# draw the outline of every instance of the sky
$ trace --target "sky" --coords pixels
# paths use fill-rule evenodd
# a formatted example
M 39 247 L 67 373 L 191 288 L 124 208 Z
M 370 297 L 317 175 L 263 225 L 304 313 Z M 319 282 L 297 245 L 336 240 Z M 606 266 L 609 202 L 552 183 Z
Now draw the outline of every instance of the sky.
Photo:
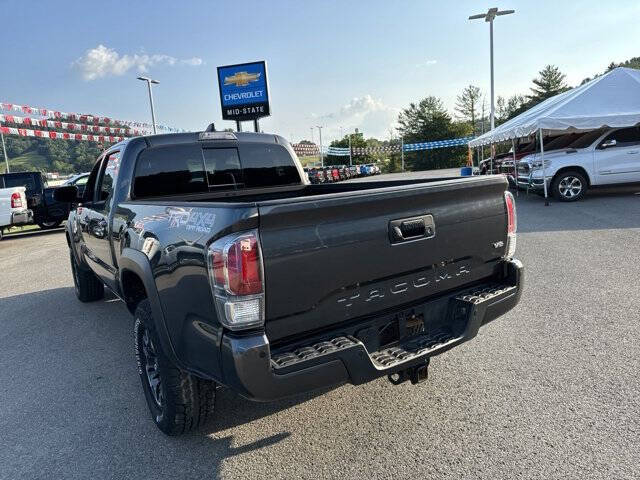
M 469 84 L 477 85 L 489 97 L 489 27 L 483 20 L 467 21 L 469 15 L 485 12 L 490 7 L 516 10 L 516 14 L 497 18 L 494 27 L 495 77 L 496 96 L 528 93 L 532 80 L 546 64 L 558 64 L 572 87 L 586 77 L 602 72 L 610 62 L 640 56 L 640 1 L 506 1 L 485 3 L 477 1 L 302 1 L 172 1 L 35 2 L 0 0 L 3 21 L 0 30 L 0 101 L 69 112 L 95 114 L 118 119 L 151 122 L 146 86 L 135 78 L 142 73 L 161 81 L 153 88 L 157 123 L 197 131 L 214 121 L 219 129 L 234 127 L 234 122 L 222 121 L 216 74 L 216 66 L 259 60 L 267 61 L 272 115 L 261 120 L 261 130 L 286 136 L 289 140 L 311 139 L 311 127 L 322 125 L 323 144 L 357 128 L 367 137 L 390 138 L 400 110 L 430 94 L 439 97 L 452 114 L 458 93 Z M 317 127 L 312 140 L 319 141 Z

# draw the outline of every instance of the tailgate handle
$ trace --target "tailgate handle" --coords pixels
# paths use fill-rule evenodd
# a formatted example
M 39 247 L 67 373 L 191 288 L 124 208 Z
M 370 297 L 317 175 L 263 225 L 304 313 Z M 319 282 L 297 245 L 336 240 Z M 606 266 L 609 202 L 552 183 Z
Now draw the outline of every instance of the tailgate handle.
M 430 214 L 417 217 L 413 217 L 404 219 L 394 220 L 390 222 L 390 238 L 392 243 L 396 243 L 409 240 L 414 240 L 424 238 L 432 238 L 435 234 L 435 228 L 433 218 Z

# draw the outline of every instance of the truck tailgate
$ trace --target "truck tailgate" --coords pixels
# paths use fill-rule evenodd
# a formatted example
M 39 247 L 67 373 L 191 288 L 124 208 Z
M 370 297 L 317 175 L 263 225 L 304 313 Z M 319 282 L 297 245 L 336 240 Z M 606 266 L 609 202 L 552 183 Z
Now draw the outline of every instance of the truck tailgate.
M 266 310 L 266 330 L 270 339 L 275 340 L 389 310 L 492 276 L 504 252 L 507 220 L 504 197 L 507 183 L 503 176 L 449 180 L 263 202 L 259 203 L 260 232 L 265 274 Z

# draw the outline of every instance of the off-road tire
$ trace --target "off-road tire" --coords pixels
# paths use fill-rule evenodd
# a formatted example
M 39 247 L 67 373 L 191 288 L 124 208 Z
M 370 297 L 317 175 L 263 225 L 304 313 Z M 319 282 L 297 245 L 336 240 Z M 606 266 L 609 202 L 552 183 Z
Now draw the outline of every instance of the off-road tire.
M 213 420 L 214 416 L 216 384 L 212 381 L 199 378 L 184 371 L 173 365 L 164 353 L 155 328 L 155 324 L 149 302 L 146 298 L 140 302 L 135 311 L 134 333 L 136 362 L 146 401 L 153 420 L 159 429 L 167 435 L 174 436 L 203 428 Z M 149 345 L 153 353 L 149 353 Z M 154 387 L 150 386 L 153 380 Z
M 79 300 L 84 303 L 96 301 L 102 299 L 104 296 L 104 285 L 100 280 L 91 270 L 79 266 L 76 261 L 72 251 L 70 249 L 70 260 L 76 295 Z
M 580 200 L 586 193 L 588 186 L 587 180 L 585 179 L 584 175 L 576 171 L 565 171 L 555 176 L 551 184 L 551 190 L 552 194 L 558 201 L 569 202 Z

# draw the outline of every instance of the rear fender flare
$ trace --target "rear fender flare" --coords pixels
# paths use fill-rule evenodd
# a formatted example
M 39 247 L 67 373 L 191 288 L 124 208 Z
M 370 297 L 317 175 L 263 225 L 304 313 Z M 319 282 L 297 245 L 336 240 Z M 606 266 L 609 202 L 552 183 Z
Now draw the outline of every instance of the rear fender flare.
M 173 364 L 181 368 L 185 369 L 185 367 L 177 357 L 176 353 L 170 338 L 156 285 L 150 263 L 146 255 L 139 251 L 126 247 L 122 251 L 119 261 L 118 281 L 122 296 L 124 299 L 124 292 L 122 292 L 123 280 L 124 273 L 128 271 L 134 273 L 141 279 L 152 310 L 155 327 L 157 333 L 163 350 Z

